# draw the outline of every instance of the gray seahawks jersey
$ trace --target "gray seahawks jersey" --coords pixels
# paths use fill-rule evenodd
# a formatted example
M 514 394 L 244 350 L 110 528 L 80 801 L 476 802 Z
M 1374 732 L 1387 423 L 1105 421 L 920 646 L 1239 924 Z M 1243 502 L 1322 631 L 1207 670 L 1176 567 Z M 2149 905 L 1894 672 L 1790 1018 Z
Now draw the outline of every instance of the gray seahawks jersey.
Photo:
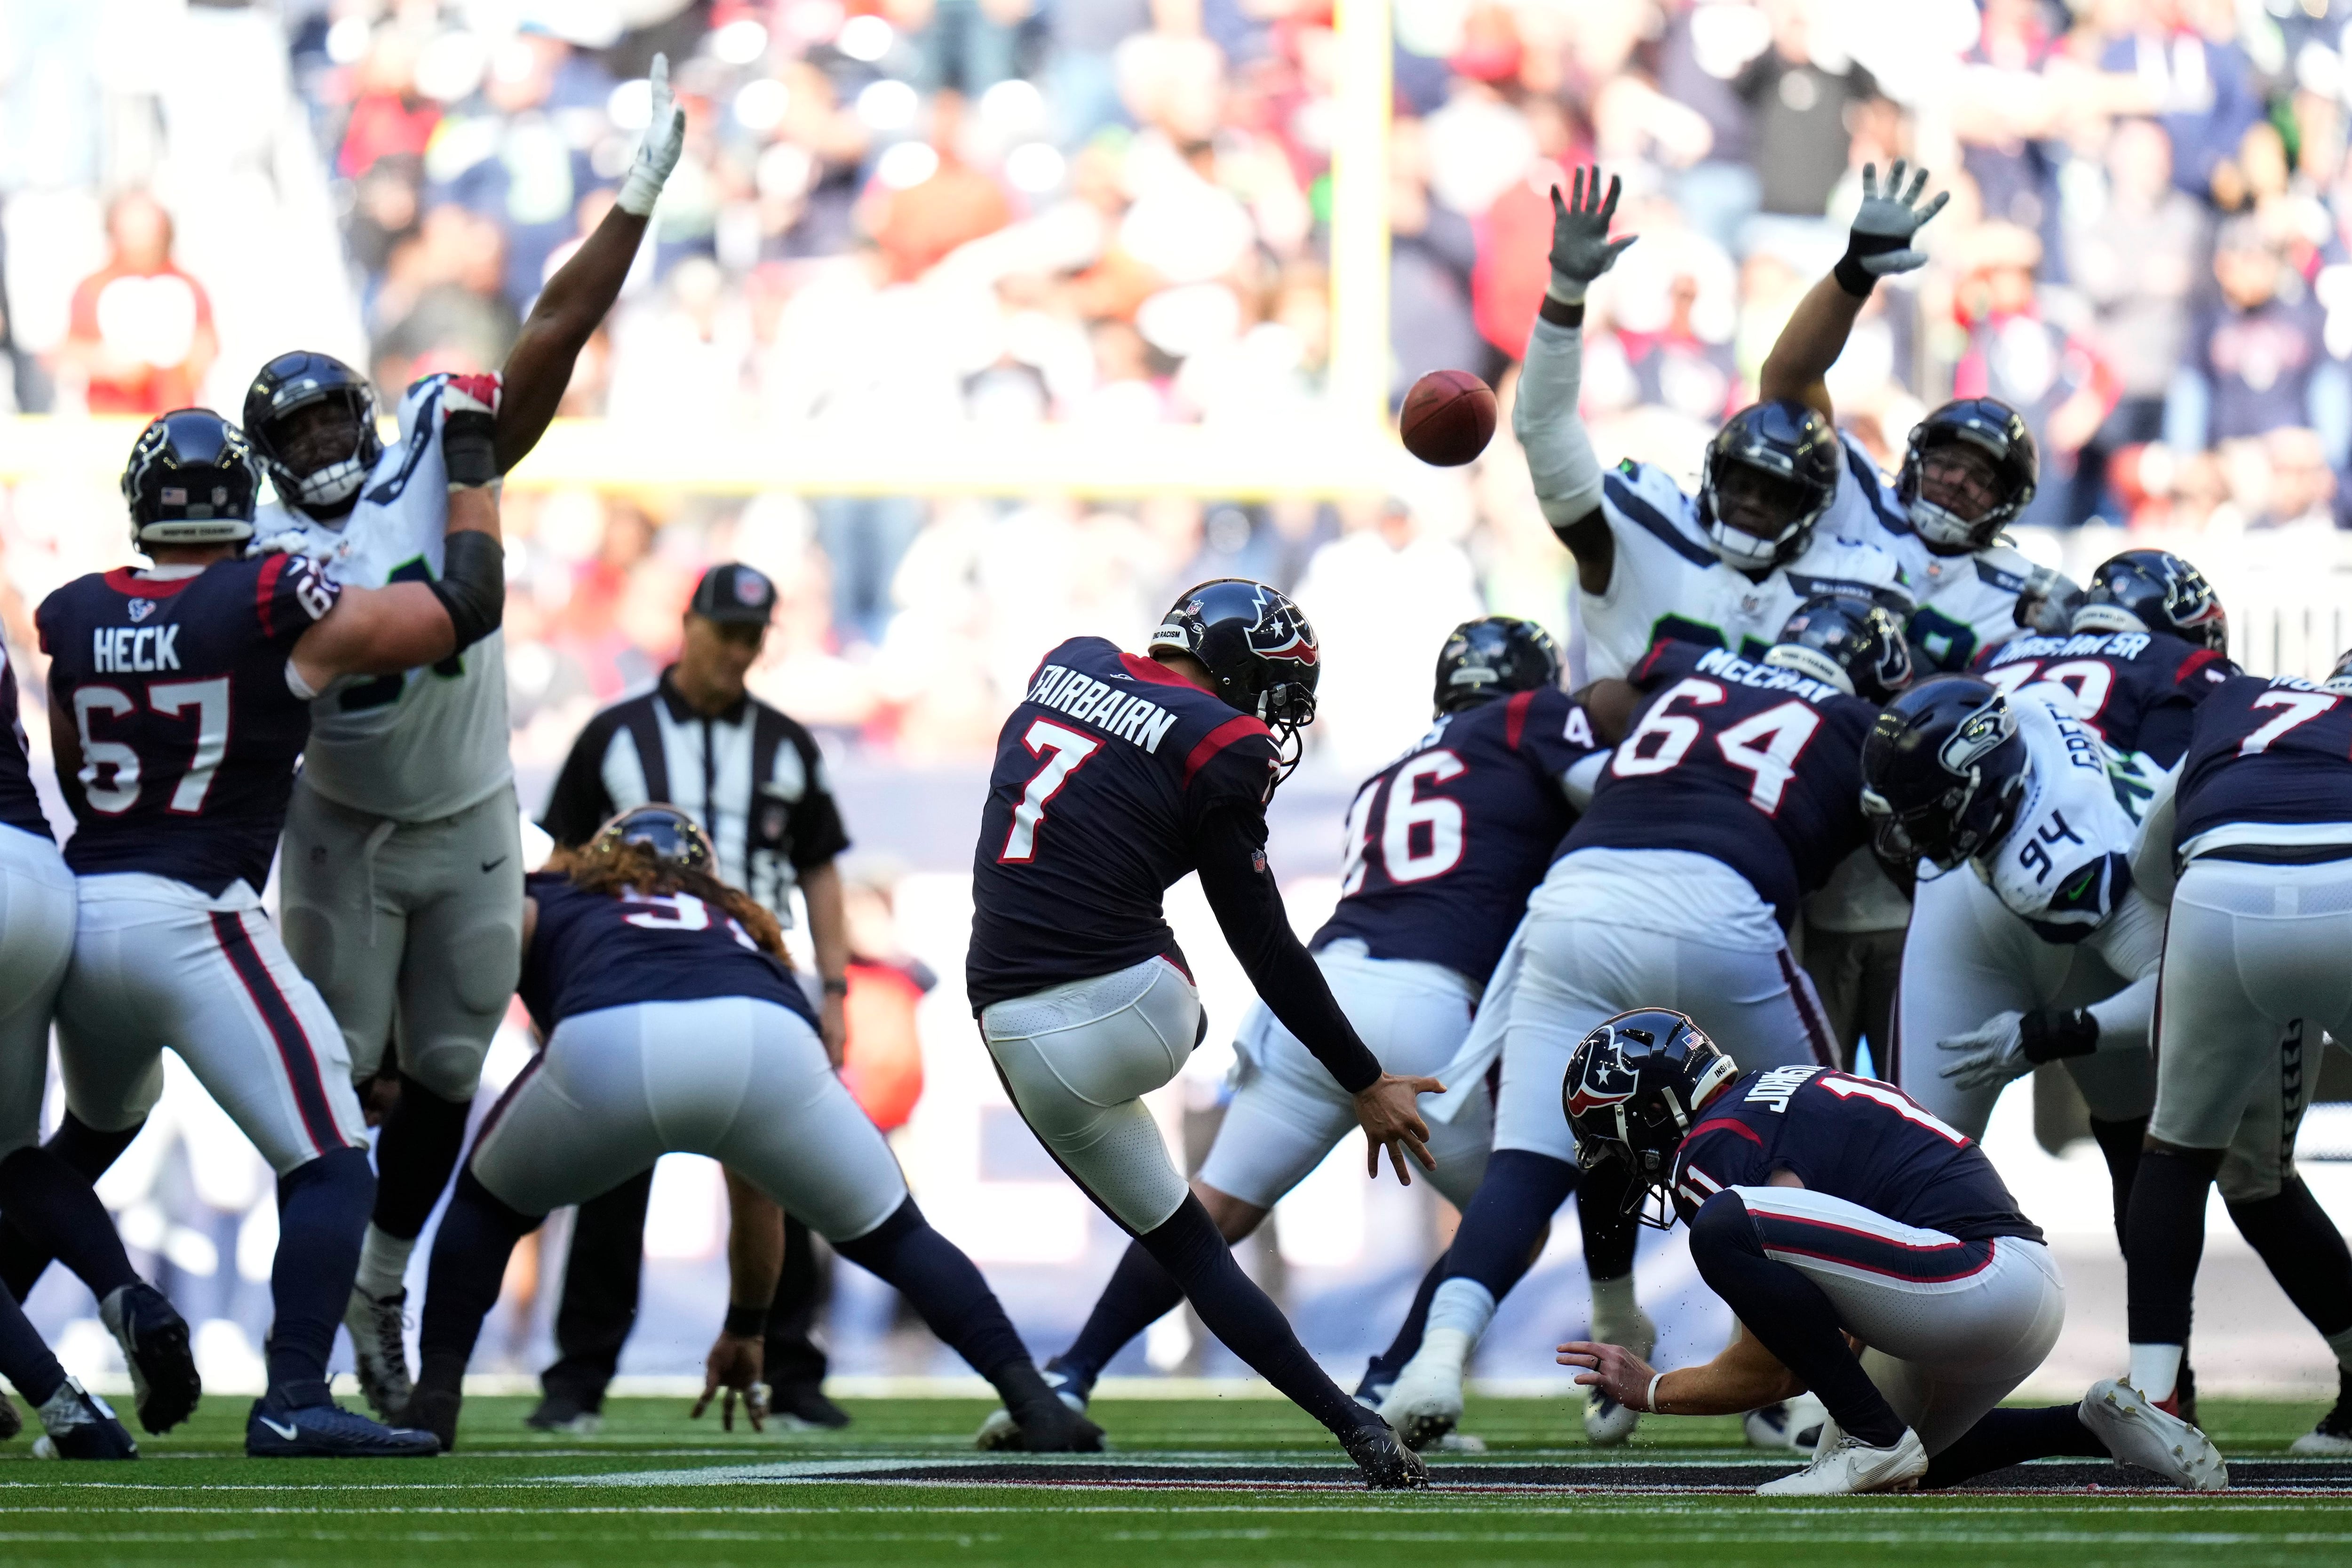
M 446 817 L 488 797 L 512 781 L 502 634 L 496 633 L 447 660 L 393 676 L 344 678 L 315 700 L 302 776 L 320 795 L 354 810 L 412 823 Z M 345 584 L 375 589 L 392 582 L 431 580 L 443 570 L 447 479 L 442 447 L 441 388 L 447 376 L 436 374 L 413 383 L 398 407 L 400 440 L 386 450 L 368 476 L 354 510 L 335 523 L 321 523 L 273 501 L 257 516 L 255 551 L 309 554 Z

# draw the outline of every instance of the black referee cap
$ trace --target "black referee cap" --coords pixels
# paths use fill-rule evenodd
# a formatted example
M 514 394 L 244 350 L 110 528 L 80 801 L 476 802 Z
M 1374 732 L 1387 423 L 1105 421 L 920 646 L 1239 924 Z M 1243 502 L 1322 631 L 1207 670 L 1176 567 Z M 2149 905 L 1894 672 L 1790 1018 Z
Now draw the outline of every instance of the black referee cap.
M 708 569 L 696 586 L 689 606 L 689 613 L 719 623 L 767 625 L 772 621 L 777 595 L 774 584 L 764 574 L 749 565 L 729 562 Z

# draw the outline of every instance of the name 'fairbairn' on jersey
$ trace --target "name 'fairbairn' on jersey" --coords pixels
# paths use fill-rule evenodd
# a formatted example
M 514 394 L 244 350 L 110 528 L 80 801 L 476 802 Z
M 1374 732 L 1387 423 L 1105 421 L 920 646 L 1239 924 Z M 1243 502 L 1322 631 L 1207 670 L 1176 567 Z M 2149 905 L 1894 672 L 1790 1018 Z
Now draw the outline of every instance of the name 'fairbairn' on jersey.
M 336 604 L 341 587 L 304 556 L 272 556 L 215 562 L 198 572 L 146 576 L 123 569 L 84 576 L 55 591 L 36 612 L 43 648 L 51 658 L 49 694 L 61 761 L 79 752 L 79 765 L 62 784 L 79 826 L 64 849 L 68 867 L 79 875 L 138 871 L 170 877 L 217 898 L 241 879 L 257 894 L 265 883 L 311 720 L 310 707 L 289 685 L 288 661 L 296 642 Z
M 739 996 L 772 1002 L 817 1025 L 804 993 L 785 966 L 765 950 L 723 909 L 690 893 L 614 894 L 581 889 L 562 873 L 534 872 L 525 879 L 525 893 L 537 903 L 537 920 L 522 968 L 519 994 L 542 1036 L 572 1016 L 635 1004 Z
M 393 675 L 346 677 L 316 699 L 304 768 L 305 784 L 339 805 L 412 823 L 448 817 L 489 797 L 512 779 L 502 632 L 493 632 L 478 644 L 432 665 Z M 449 376 L 436 374 L 413 383 L 398 405 L 400 440 L 384 450 L 367 477 L 353 510 L 342 519 L 325 523 L 274 501 L 259 509 L 255 523 L 256 552 L 289 552 L 319 561 L 342 584 L 373 589 L 394 582 L 435 580 L 443 572 L 448 496 L 440 397 Z M 496 407 L 497 376 L 467 377 L 478 398 Z
M 1969 1240 L 2004 1237 L 2042 1240 L 2041 1230 L 2025 1217 L 1982 1149 L 1890 1084 L 1811 1066 L 1784 1066 L 1745 1075 L 1706 1103 L 1676 1154 L 1670 1184 L 1674 1203 L 1686 1224 L 1708 1197 L 1726 1188 L 1765 1186 L 1778 1169 L 1795 1174 L 1806 1189 L 1845 1200 L 1903 1225 Z
M 2174 853 L 2181 861 L 2201 856 L 2276 862 L 2332 860 L 2352 854 L 2352 700 L 2338 690 L 2291 678 L 2238 676 L 2221 684 L 2200 708 L 2175 797 Z
M 1439 963 L 1483 987 L 1495 968 L 1558 841 L 1575 821 L 1563 775 L 1599 747 L 1583 708 L 1556 688 L 1539 688 L 1439 717 L 1415 746 L 1360 786 L 1348 813 L 1340 900 L 1309 945 L 1315 952 L 1344 938 L 1360 941 L 1370 957 Z
M 1802 894 L 1822 885 L 1835 867 L 1868 837 L 1861 807 L 1861 747 L 1878 711 L 1872 704 L 1794 671 L 1758 664 L 1720 649 L 1666 640 L 1659 644 L 1633 672 L 1632 683 L 1653 694 L 1603 769 L 1591 805 L 1559 847 L 1560 854 L 1586 848 L 1676 849 L 1706 855 L 1740 872 L 1787 930 Z

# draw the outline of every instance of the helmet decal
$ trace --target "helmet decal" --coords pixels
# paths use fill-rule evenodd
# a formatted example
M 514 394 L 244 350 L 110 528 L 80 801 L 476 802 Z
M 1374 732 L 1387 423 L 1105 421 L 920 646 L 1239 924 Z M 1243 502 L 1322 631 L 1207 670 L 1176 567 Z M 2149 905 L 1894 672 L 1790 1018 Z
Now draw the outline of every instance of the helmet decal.
M 1248 638 L 1250 648 L 1263 658 L 1293 659 L 1312 666 L 1318 661 L 1318 649 L 1315 636 L 1296 605 L 1284 595 L 1260 584 L 1256 602 L 1259 609 L 1258 620 L 1249 628 Z

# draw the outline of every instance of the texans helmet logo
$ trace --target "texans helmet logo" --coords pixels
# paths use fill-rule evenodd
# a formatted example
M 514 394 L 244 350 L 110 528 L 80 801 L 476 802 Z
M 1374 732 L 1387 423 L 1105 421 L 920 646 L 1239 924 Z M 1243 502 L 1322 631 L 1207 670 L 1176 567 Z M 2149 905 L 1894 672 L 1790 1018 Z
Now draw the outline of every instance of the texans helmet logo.
M 1639 1075 L 1625 1058 L 1622 1047 L 1612 1033 L 1609 1041 L 1589 1058 L 1583 1076 L 1571 1091 L 1567 1104 L 1567 1114 L 1572 1121 L 1587 1113 L 1623 1103 L 1631 1099 L 1638 1087 Z
M 1256 600 L 1259 615 L 1247 634 L 1250 650 L 1265 658 L 1288 659 L 1312 666 L 1318 661 L 1318 648 L 1315 638 L 1297 607 L 1286 599 L 1261 590 Z

